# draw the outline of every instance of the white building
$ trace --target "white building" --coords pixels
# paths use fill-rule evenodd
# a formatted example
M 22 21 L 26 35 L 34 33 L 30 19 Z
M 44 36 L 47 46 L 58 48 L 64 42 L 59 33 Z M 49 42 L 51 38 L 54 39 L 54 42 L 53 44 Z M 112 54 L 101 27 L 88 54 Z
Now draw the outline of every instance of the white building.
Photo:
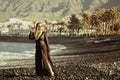
M 16 18 L 10 18 L 9 21 L 11 23 L 19 23 L 23 20 Z

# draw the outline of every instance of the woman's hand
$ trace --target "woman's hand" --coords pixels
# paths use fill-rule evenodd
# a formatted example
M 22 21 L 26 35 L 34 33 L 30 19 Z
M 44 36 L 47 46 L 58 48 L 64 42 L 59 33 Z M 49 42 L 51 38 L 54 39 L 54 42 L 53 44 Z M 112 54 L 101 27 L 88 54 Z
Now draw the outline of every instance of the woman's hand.
M 29 29 L 31 30 L 29 31 L 34 33 L 35 32 L 35 28 L 33 27 L 32 27 Z

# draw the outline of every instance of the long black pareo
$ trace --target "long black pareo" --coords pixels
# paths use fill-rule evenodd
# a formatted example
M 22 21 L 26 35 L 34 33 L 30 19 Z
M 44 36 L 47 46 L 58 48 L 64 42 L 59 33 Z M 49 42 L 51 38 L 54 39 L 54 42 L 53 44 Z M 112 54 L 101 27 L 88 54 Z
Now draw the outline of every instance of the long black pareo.
M 49 54 L 50 52 L 50 50 L 48 38 L 45 31 L 44 30 L 38 40 L 36 40 L 33 32 L 30 32 L 29 37 L 29 39 L 34 39 L 36 43 L 36 47 L 35 58 L 35 65 L 36 75 L 41 76 L 53 76 L 57 75 L 57 71 L 56 71 L 55 67 L 54 67 Z

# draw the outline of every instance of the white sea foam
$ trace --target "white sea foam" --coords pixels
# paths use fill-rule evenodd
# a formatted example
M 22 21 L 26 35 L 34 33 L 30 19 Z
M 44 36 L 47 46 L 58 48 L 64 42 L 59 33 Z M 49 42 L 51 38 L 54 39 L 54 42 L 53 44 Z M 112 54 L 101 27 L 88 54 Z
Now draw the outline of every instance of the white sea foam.
M 21 52 L 6 52 L 0 51 L 0 60 L 3 59 L 5 60 L 10 59 L 19 59 L 30 58 L 34 56 L 35 54 L 35 48 L 34 50 Z M 59 45 L 54 45 L 56 46 L 52 46 L 51 53 L 49 54 L 53 55 L 51 54 L 56 53 L 57 55 L 57 52 L 63 50 L 61 49 L 66 49 L 66 47 Z
M 21 59 L 30 58 L 34 56 L 34 54 L 24 53 L 18 53 L 6 52 L 0 52 L 0 61 L 2 58 L 2 60 L 15 59 Z
M 63 49 L 66 49 L 66 47 L 62 45 L 58 44 L 53 46 L 51 44 L 52 48 L 51 48 L 53 52 L 60 51 Z
M 23 45 L 18 44 L 20 45 L 16 47 L 18 47 L 19 48 L 14 47 L 10 48 L 12 47 L 5 49 L 4 50 L 4 46 L 0 46 L 0 65 L 4 65 L 8 64 L 4 61 L 8 60 L 6 61 L 10 60 L 21 59 L 30 59 L 34 57 L 35 55 L 35 50 L 33 45 L 32 49 L 30 45 L 30 50 L 28 47 L 26 51 L 25 47 L 26 48 L 24 43 L 24 45 L 24 49 L 21 49 L 21 48 Z M 55 45 L 51 44 L 50 46 L 51 50 L 50 56 L 51 55 L 57 54 L 57 52 L 63 50 L 61 49 L 66 49 L 66 47 L 62 45 L 59 44 Z M 8 46 L 10 46 L 9 44 Z
M 112 39 L 104 39 L 102 40 L 97 40 L 93 42 L 95 43 L 100 43 L 110 41 Z
M 4 62 L 6 61 L 0 60 L 0 65 L 3 66 L 1 65 L 6 65 L 8 63 Z

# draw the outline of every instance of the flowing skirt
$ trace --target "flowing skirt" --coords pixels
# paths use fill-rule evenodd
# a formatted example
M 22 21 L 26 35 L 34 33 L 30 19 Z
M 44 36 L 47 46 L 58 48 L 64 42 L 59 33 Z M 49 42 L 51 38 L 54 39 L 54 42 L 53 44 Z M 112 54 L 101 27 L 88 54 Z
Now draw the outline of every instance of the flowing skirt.
M 36 75 L 41 76 L 53 76 L 57 75 L 57 73 L 50 58 L 50 56 L 48 52 L 47 51 L 46 45 L 41 45 L 43 46 L 39 49 L 36 49 L 35 59 L 35 63 Z

